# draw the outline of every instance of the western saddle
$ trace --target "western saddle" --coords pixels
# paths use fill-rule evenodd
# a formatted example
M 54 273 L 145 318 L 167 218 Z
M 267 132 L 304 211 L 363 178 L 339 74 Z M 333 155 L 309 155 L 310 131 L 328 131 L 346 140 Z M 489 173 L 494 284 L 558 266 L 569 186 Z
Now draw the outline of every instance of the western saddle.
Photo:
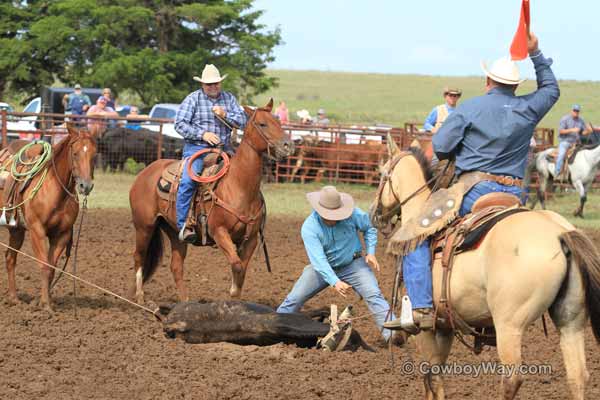
M 455 255 L 476 249 L 496 223 L 511 215 L 528 210 L 520 206 L 520 199 L 516 196 L 508 193 L 494 192 L 480 197 L 473 205 L 470 213 L 463 217 L 455 220 L 448 226 L 433 236 L 431 248 L 433 261 L 441 259 L 442 271 L 442 288 L 439 303 L 434 312 L 437 324 L 454 329 L 460 341 L 477 354 L 481 352 L 484 345 L 496 346 L 496 340 L 494 328 L 475 328 L 469 325 L 452 309 L 450 283 Z M 464 338 L 465 334 L 474 336 L 474 345 L 468 344 Z
M 166 221 L 175 221 L 176 217 L 176 201 L 178 189 L 183 170 L 185 164 L 184 160 L 179 160 L 168 165 L 163 171 L 157 185 L 157 194 L 162 201 L 159 203 L 160 212 Z M 206 205 L 213 197 L 213 192 L 219 181 L 217 181 L 207 184 L 198 184 L 195 192 L 187 219 L 186 225 L 198 230 L 198 221 L 200 223 L 198 235 L 199 239 L 194 245 L 202 246 L 209 245 L 214 245 L 215 243 L 208 233 L 207 218 L 210 211 L 206 209 Z M 204 157 L 204 167 L 201 176 L 205 177 L 217 174 L 223 166 L 219 155 L 212 153 Z M 195 218 L 198 214 L 200 221 Z

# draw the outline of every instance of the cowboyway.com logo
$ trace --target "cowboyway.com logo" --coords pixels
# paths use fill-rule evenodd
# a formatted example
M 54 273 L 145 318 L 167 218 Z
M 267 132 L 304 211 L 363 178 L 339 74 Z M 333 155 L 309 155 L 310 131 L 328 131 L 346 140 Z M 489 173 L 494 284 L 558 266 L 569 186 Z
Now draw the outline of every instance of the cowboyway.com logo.
M 416 373 L 423 374 L 431 373 L 435 375 L 464 375 L 476 378 L 483 375 L 497 375 L 510 377 L 516 374 L 521 375 L 552 375 L 552 366 L 549 364 L 523 364 L 518 366 L 501 364 L 495 361 L 487 361 L 476 364 L 460 364 L 455 362 L 442 365 L 434 364 L 425 361 L 417 363 L 407 359 L 401 366 L 400 370 L 403 375 L 412 375 Z

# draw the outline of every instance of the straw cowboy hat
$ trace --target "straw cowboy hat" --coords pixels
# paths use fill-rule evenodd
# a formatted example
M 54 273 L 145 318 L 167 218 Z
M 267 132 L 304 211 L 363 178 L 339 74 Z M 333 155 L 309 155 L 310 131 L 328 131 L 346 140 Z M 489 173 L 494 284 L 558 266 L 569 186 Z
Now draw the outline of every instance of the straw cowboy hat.
M 452 94 L 460 96 L 462 95 L 462 91 L 461 90 L 457 88 L 445 87 L 443 91 L 443 95 L 445 96 L 449 94 Z
M 343 220 L 348 218 L 351 216 L 354 209 L 354 200 L 350 194 L 338 192 L 334 186 L 325 186 L 318 192 L 312 192 L 307 194 L 307 199 L 315 211 L 323 218 L 328 220 L 337 221 Z
M 510 85 L 517 85 L 525 81 L 525 79 L 520 79 L 519 68 L 515 62 L 506 58 L 500 58 L 492 63 L 491 68 L 488 69 L 485 62 L 481 60 L 481 66 L 485 74 L 491 79 L 497 82 Z
M 193 79 L 195 81 L 206 84 L 218 83 L 224 80 L 227 76 L 227 73 L 221 77 L 219 70 L 212 64 L 207 64 L 204 68 L 202 72 L 202 77 L 194 76 Z
M 305 120 L 306 119 L 311 120 L 312 118 L 310 115 L 309 111 L 305 109 L 303 109 L 298 111 L 297 110 L 296 114 L 301 120 Z

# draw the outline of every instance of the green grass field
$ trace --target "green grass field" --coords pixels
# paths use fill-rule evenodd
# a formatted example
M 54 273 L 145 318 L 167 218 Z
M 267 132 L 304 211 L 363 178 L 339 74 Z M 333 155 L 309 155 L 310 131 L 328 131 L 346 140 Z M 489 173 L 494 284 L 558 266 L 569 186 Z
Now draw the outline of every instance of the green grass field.
M 422 122 L 434 106 L 443 102 L 441 93 L 444 86 L 455 86 L 463 89 L 463 99 L 484 94 L 484 80 L 483 75 L 479 77 L 455 77 L 354 73 L 310 71 L 269 70 L 268 74 L 279 79 L 279 86 L 256 98 L 257 105 L 264 105 L 271 96 L 277 102 L 281 100 L 286 101 L 292 119 L 297 119 L 295 114 L 297 110 L 305 108 L 314 116 L 318 108 L 325 108 L 332 121 L 344 123 L 385 123 L 400 127 L 407 121 Z M 600 109 L 597 105 L 597 95 L 600 90 L 600 82 L 582 81 L 560 81 L 561 96 L 558 102 L 541 123 L 541 127 L 556 128 L 561 117 L 569 111 L 572 103 L 582 104 L 582 117 L 586 120 L 600 125 Z M 526 81 L 518 90 L 517 94 L 525 94 L 535 89 L 536 85 L 535 81 Z
M 319 190 L 321 185 L 311 183 L 309 184 L 265 184 L 263 188 L 268 208 L 269 215 L 285 215 L 300 218 L 307 216 L 312 211 L 305 198 L 307 192 Z M 89 199 L 89 207 L 96 208 L 112 209 L 119 208 L 129 208 L 128 192 L 135 177 L 133 175 L 104 173 L 98 172 L 95 178 L 95 187 Z M 600 193 L 589 194 L 585 210 L 585 220 L 572 218 L 571 213 L 578 203 L 578 196 L 571 191 L 564 194 L 559 195 L 547 203 L 549 209 L 559 212 L 577 226 L 584 228 L 600 228 Z M 374 197 L 376 188 L 364 185 L 357 185 L 341 184 L 336 187 L 342 191 L 350 193 L 355 199 L 359 207 L 366 211 Z

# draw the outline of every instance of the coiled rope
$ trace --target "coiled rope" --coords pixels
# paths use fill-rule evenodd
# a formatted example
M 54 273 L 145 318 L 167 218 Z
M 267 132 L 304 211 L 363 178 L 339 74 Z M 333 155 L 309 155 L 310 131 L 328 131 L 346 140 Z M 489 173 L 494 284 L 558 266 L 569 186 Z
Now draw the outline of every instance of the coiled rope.
M 10 176 L 17 182 L 24 182 L 31 179 L 41 172 L 41 177 L 29 194 L 23 201 L 15 205 L 9 207 L 3 206 L 2 211 L 10 211 L 18 208 L 34 197 L 41 187 L 47 175 L 48 171 L 46 165 L 52 156 L 52 148 L 50 144 L 44 141 L 33 141 L 20 149 L 16 154 L 11 157 L 10 168 Z M 35 157 L 31 160 L 24 160 L 23 155 L 35 145 L 39 145 L 43 148 L 40 155 Z M 7 171 L 8 165 L 0 165 L 0 173 Z M 22 171 L 18 171 L 20 166 L 24 167 Z

